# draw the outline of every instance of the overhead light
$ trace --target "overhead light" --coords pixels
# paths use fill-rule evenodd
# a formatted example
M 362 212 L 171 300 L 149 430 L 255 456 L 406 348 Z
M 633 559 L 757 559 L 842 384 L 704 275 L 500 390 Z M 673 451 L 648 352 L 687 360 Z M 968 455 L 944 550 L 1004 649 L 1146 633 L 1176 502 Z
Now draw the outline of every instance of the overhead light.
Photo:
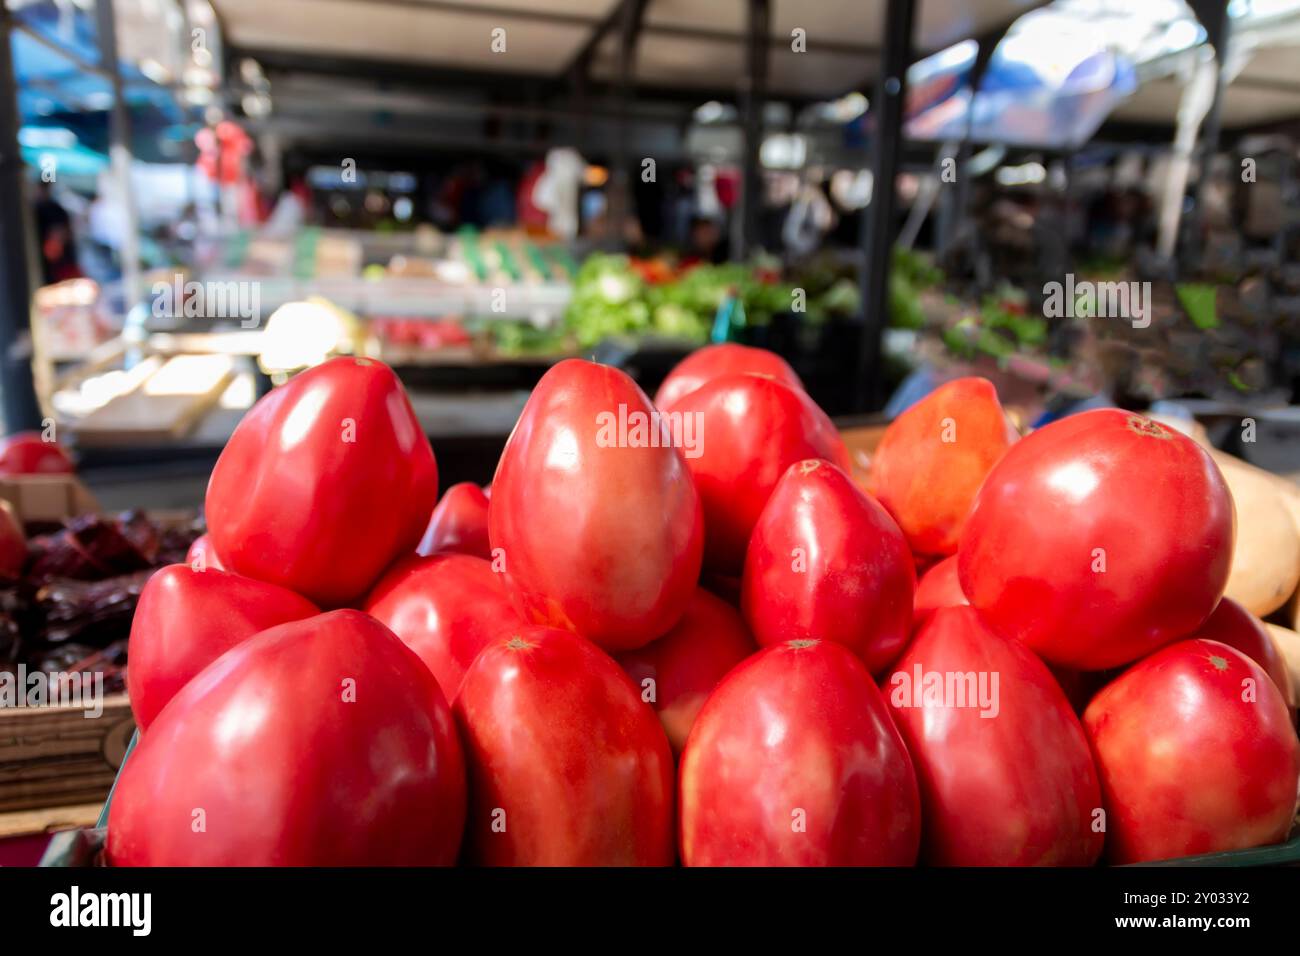
M 821 105 L 819 112 L 822 118 L 833 123 L 842 124 L 852 122 L 865 114 L 869 108 L 869 102 L 866 96 L 860 92 L 853 91 L 838 99 L 830 101 Z
M 998 168 L 995 174 L 995 178 L 998 183 L 1006 186 L 1023 185 L 1043 182 L 1046 176 L 1046 171 L 1042 164 L 1035 162 L 1031 162 L 1018 166 L 1005 166 Z
M 760 148 L 760 162 L 764 167 L 774 169 L 801 169 L 805 163 L 807 156 L 807 142 L 805 137 L 795 134 L 772 134 L 764 139 Z
M 735 118 L 735 108 L 716 101 L 708 101 L 697 108 L 694 112 L 694 119 L 701 124 L 709 124 L 722 122 L 726 120 Z

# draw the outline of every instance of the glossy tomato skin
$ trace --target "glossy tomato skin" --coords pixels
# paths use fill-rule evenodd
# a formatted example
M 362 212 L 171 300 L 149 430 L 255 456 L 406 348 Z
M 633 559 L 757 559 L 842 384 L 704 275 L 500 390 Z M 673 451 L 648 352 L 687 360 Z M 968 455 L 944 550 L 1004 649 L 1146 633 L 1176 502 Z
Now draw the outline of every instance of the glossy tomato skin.
M 770 378 L 749 374 L 731 374 L 712 380 L 666 408 L 667 413 L 693 417 L 700 423 L 698 455 L 686 458 L 704 507 L 705 533 L 705 564 L 711 571 L 726 575 L 742 573 L 749 537 L 771 493 L 789 466 L 808 458 L 824 458 L 847 472 L 851 466 L 847 449 L 829 418 L 806 394 Z
M 216 463 L 207 491 L 206 512 L 211 540 L 226 567 L 238 573 L 285 586 L 324 606 L 346 605 L 361 596 L 394 559 L 414 551 L 428 520 L 437 492 L 437 471 L 433 453 L 396 375 L 384 364 L 365 358 L 340 357 L 303 372 L 259 401 L 243 418 Z
M 205 533 L 194 540 L 187 552 L 186 563 L 195 570 L 204 570 L 209 569 L 226 570 L 212 544 L 210 536 Z
M 132 622 L 128 650 L 130 661 L 128 688 L 133 714 L 142 733 L 147 730 L 164 707 L 190 680 L 229 649 L 269 627 L 318 615 L 318 607 L 287 589 L 209 567 L 207 571 L 195 571 L 191 565 L 170 565 L 157 571 L 143 588 Z
M 843 646 L 825 641 L 796 640 L 761 650 L 731 671 L 705 703 L 688 738 L 679 771 L 679 831 L 682 862 L 688 866 L 767 866 L 912 865 L 916 860 L 921 824 L 918 790 L 912 764 L 880 693 L 862 663 Z
M 1099 828 L 1101 800 L 1098 778 L 1081 725 L 1049 669 L 1024 646 L 992 633 L 971 607 L 938 608 L 923 625 L 882 688 L 915 763 L 921 794 L 924 829 L 922 860 L 935 865 L 961 866 L 1092 865 L 1102 853 L 1104 835 Z
M 728 671 L 758 649 L 739 612 L 724 600 L 699 587 L 678 623 L 665 635 L 641 648 L 619 655 L 617 659 L 637 687 L 644 701 L 653 690 L 652 703 L 664 728 L 675 756 L 679 756 L 695 719 L 708 696 Z
M 1238 603 L 1225 595 L 1205 622 L 1194 634 L 1194 638 L 1219 641 L 1243 653 L 1261 667 L 1270 676 L 1290 709 L 1295 709 L 1294 691 L 1286 662 L 1261 622 Z
M 1083 716 L 1099 768 L 1107 813 L 1107 856 L 1112 863 L 1132 863 L 1254 847 L 1284 840 L 1295 811 L 1300 752 L 1289 709 L 1263 669 L 1240 652 L 1216 641 L 1179 641 L 1140 661 L 1096 695 Z
M 470 555 L 451 553 L 405 559 L 394 566 L 377 584 L 363 604 L 363 609 L 395 633 L 430 668 L 449 702 L 454 699 L 466 670 L 484 647 L 510 629 L 516 629 L 524 623 L 512 604 L 503 580 L 487 561 Z
M 825 460 L 811 459 L 791 465 L 774 489 L 750 537 L 742 586 L 742 609 L 759 645 L 768 646 L 799 638 L 818 638 L 844 645 L 858 655 L 874 675 L 889 665 L 902 650 L 910 634 L 915 574 L 906 539 L 886 510 L 858 488 L 845 472 Z
M 1196 443 L 1165 426 L 1135 414 L 1115 409 L 1098 409 L 1057 421 L 1017 442 L 992 471 L 980 491 L 960 544 L 959 567 L 962 590 L 999 633 L 1021 640 L 1047 660 L 1076 669 L 1099 670 L 1127 663 L 1196 630 L 1214 609 L 1226 585 L 1233 547 L 1235 518 L 1230 494 L 1216 465 Z
M 693 352 L 675 366 L 660 386 L 654 397 L 654 404 L 661 409 L 667 408 L 679 399 L 712 380 L 729 374 L 746 373 L 763 375 L 797 390 L 803 390 L 802 382 L 787 362 L 776 354 L 765 349 L 734 343 L 724 343 L 705 346 Z
M 24 431 L 0 438 L 0 476 L 34 475 L 41 474 L 69 474 L 75 471 L 72 461 L 57 442 L 44 440 L 39 431 Z
M 449 487 L 435 508 L 417 551 L 421 556 L 442 552 L 457 552 L 485 559 L 491 559 L 489 539 L 489 499 L 482 489 L 473 483 L 465 482 Z
M 964 606 L 970 604 L 962 591 L 958 571 L 958 560 L 955 555 L 943 559 L 933 565 L 922 574 L 917 585 L 913 607 L 913 629 L 919 628 L 934 610 L 944 607 Z
M 489 520 L 492 547 L 500 548 L 506 576 L 520 611 L 530 622 L 575 631 L 612 653 L 641 646 L 670 630 L 684 611 L 699 578 L 704 526 L 699 499 L 679 449 L 665 443 L 656 429 L 631 430 L 635 422 L 652 423 L 653 407 L 625 372 L 573 358 L 553 366 L 534 389 L 507 444 L 494 479 Z M 618 425 L 620 419 L 629 423 L 624 435 Z
M 976 495 L 985 477 L 1016 439 L 1016 433 L 1005 416 L 992 383 L 981 377 L 966 377 L 947 382 L 900 414 L 887 428 L 871 458 L 869 490 L 898 522 L 915 553 L 926 556 L 954 554 Z
M 21 523 L 7 501 L 0 500 L 0 581 L 20 579 L 25 565 L 27 556 L 27 542 Z
M 672 755 L 662 727 L 627 675 L 594 644 L 568 631 L 530 625 L 486 648 L 469 668 L 453 707 L 466 749 L 470 783 L 470 807 L 466 838 L 467 860 L 476 864 L 539 866 L 672 865 L 673 775 Z
M 450 712 L 433 676 L 391 632 L 359 611 L 342 610 L 268 629 L 229 650 L 179 692 L 140 741 L 118 777 L 108 822 L 107 857 L 116 866 L 328 866 L 451 865 L 456 861 L 464 824 L 465 780 L 463 757 Z

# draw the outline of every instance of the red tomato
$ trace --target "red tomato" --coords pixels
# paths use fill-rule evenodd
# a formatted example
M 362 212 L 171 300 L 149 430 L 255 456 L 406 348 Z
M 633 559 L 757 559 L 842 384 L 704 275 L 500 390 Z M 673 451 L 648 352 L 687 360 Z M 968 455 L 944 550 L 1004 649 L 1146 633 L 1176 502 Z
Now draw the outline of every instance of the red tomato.
M 534 389 L 508 442 L 494 478 L 490 525 L 492 547 L 502 549 L 506 575 L 521 611 L 531 622 L 576 631 L 609 651 L 637 648 L 667 632 L 682 615 L 699 579 L 703 529 L 699 499 L 679 449 L 666 444 L 649 401 L 625 372 L 573 358 L 553 366 Z
M 845 472 L 826 461 L 811 459 L 791 465 L 778 483 L 755 526 L 749 542 L 742 587 L 742 609 L 759 645 L 768 646 L 797 638 L 818 638 L 842 644 L 859 656 L 874 674 L 888 666 L 902 650 L 910 634 L 915 573 L 905 537 L 885 509 L 859 489 Z
M 932 612 L 940 608 L 962 606 L 970 604 L 961 589 L 958 571 L 958 560 L 955 555 L 944 559 L 933 565 L 922 575 L 918 583 L 913 604 L 913 629 L 919 628 Z
M 847 472 L 851 466 L 846 446 L 828 417 L 806 394 L 770 378 L 749 374 L 733 374 L 714 379 L 665 409 L 671 415 L 693 416 L 699 441 L 696 450 L 686 458 L 702 501 L 705 520 L 705 564 L 712 571 L 728 574 L 741 573 L 750 534 L 774 487 L 790 465 L 808 458 L 825 458 Z
M 879 692 L 862 663 L 841 644 L 803 639 L 764 649 L 732 670 L 707 700 L 692 729 L 680 762 L 679 791 L 681 857 L 685 866 L 775 866 L 912 865 L 916 860 L 921 824 L 917 786 L 911 762 Z
M 394 372 L 371 359 L 340 357 L 303 372 L 259 401 L 238 425 L 215 466 L 207 491 L 206 512 L 212 542 L 225 565 L 233 571 L 290 588 L 324 606 L 346 605 L 361 596 L 394 559 L 415 550 L 436 499 L 437 469 L 429 443 Z
M 995 467 L 982 487 L 962 538 L 958 567 L 963 591 L 998 632 L 1025 642 L 1044 658 L 1073 668 L 1099 670 L 1129 662 L 1196 630 L 1214 609 L 1226 585 L 1234 542 L 1233 500 L 1215 463 L 1194 441 L 1135 413 L 1102 408 L 1078 414 L 1049 425 L 1019 441 Z
M 763 375 L 797 390 L 803 390 L 802 382 L 787 362 L 776 354 L 764 349 L 733 343 L 725 343 L 705 346 L 693 352 L 675 366 L 660 386 L 654 398 L 654 404 L 664 410 L 685 395 L 696 390 L 708 382 L 726 375 L 744 373 Z
M 129 644 L 129 694 L 136 723 L 144 732 L 166 705 L 192 678 L 229 649 L 269 627 L 318 615 L 318 607 L 287 589 L 212 568 L 198 572 L 188 565 L 169 565 L 154 574 L 142 590 L 132 622 Z
M 1083 719 L 1097 760 L 1107 811 L 1107 856 L 1114 863 L 1132 863 L 1254 847 L 1284 840 L 1292 824 L 1300 775 L 1300 748 L 1286 703 L 1263 669 L 1240 652 L 1214 640 L 1179 641 L 1140 661 L 1095 696 Z
M 359 611 L 343 610 L 271 628 L 234 647 L 200 673 L 173 698 L 129 757 L 118 777 L 108 822 L 107 861 L 117 866 L 323 866 L 450 865 L 456 862 L 465 818 L 466 793 L 463 757 L 449 709 L 432 675 L 390 631 Z
M 532 626 L 486 648 L 469 668 L 453 707 L 465 744 L 471 791 L 466 854 L 472 862 L 491 865 L 589 866 L 596 865 L 672 865 L 672 755 L 663 730 L 627 675 L 592 643 L 565 630 Z
M 45 441 L 40 431 L 27 431 L 13 434 L 0 439 L 0 476 L 73 473 L 74 466 L 66 453 L 56 441 Z
M 1294 692 L 1286 662 L 1261 622 L 1229 597 L 1224 596 L 1206 621 L 1194 634 L 1194 638 L 1219 641 L 1243 653 L 1261 667 L 1270 676 L 1290 709 L 1295 709 Z
M 428 555 L 440 552 L 457 552 L 485 559 L 491 559 L 488 516 L 489 500 L 480 487 L 472 483 L 466 482 L 456 484 L 448 488 L 434 509 L 427 528 L 417 550 L 419 555 Z
M 976 495 L 987 474 L 1016 439 L 1016 433 L 1005 416 L 992 383 L 983 378 L 971 377 L 947 382 L 898 416 L 886 429 L 871 459 L 869 489 L 897 521 L 915 552 L 922 555 L 950 555 L 956 553 L 958 542 Z
M 449 701 L 454 699 L 466 670 L 484 647 L 506 631 L 524 624 L 512 603 L 501 575 L 492 571 L 490 564 L 481 558 L 460 554 L 443 554 L 426 557 L 415 557 L 399 562 L 379 582 L 364 602 L 363 609 L 397 634 L 430 668 Z
M 202 571 L 210 569 L 226 570 L 212 545 L 210 536 L 205 533 L 194 540 L 187 553 L 186 562 L 190 567 L 197 571 Z
M 643 647 L 620 655 L 618 661 L 637 686 L 643 699 L 653 704 L 667 735 L 675 757 L 679 755 L 698 712 L 713 689 L 731 668 L 756 650 L 754 641 L 739 612 L 724 600 L 698 588 L 681 620 L 665 635 Z
M 924 831 L 922 858 L 931 864 L 965 866 L 1050 865 L 1090 866 L 1102 853 L 1101 798 L 1097 775 L 1080 722 L 1047 667 L 1022 645 L 993 634 L 970 607 L 939 608 L 929 617 L 897 664 L 885 690 L 896 721 L 915 763 L 921 794 Z
M 21 524 L 8 501 L 0 500 L 0 581 L 20 579 L 27 557 L 27 541 Z

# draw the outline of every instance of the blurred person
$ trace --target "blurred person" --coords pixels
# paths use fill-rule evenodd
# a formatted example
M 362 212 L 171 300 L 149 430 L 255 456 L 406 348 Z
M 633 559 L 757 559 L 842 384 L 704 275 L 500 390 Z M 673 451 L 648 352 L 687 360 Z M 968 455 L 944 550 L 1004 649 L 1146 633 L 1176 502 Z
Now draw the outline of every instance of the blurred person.
M 78 265 L 71 217 L 67 211 L 54 197 L 51 183 L 42 179 L 38 181 L 35 214 L 41 258 L 42 284 L 48 285 L 68 279 L 80 277 L 82 273 Z
M 726 260 L 726 248 L 723 242 L 723 232 L 721 220 L 717 217 L 700 214 L 693 216 L 689 228 L 686 247 L 683 253 L 682 266 L 688 266 L 698 264 L 720 264 Z

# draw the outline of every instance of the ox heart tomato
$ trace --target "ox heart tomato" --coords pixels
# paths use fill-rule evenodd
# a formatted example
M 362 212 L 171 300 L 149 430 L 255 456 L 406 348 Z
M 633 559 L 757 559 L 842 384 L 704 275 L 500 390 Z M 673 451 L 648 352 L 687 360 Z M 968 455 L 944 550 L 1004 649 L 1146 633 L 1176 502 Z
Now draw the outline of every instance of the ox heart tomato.
M 733 343 L 708 345 L 693 352 L 675 366 L 660 386 L 654 397 L 654 404 L 661 409 L 667 408 L 681 398 L 710 381 L 728 374 L 749 373 L 766 376 L 795 389 L 804 389 L 801 380 L 785 360 L 774 353 L 764 349 Z
M 502 578 L 484 559 L 462 554 L 441 554 L 428 557 L 415 557 L 399 562 L 381 579 L 364 602 L 363 609 L 397 634 L 430 668 L 449 701 L 454 699 L 464 674 L 480 651 L 490 642 L 523 623 L 511 601 Z
M 341 606 L 359 598 L 394 559 L 415 550 L 436 499 L 437 471 L 433 453 L 397 377 L 387 366 L 369 359 L 341 357 L 306 371 L 264 397 L 243 417 L 215 465 L 207 491 L 206 512 L 211 540 L 224 565 L 235 572 L 290 588 L 324 606 Z
M 663 729 L 626 674 L 592 643 L 567 631 L 530 625 L 483 650 L 467 672 L 453 708 L 465 744 L 470 783 L 470 809 L 466 835 L 469 861 L 492 865 L 670 865 L 673 861 L 672 755 Z
M 0 439 L 0 476 L 6 476 L 72 473 L 75 469 L 67 454 L 57 442 L 45 440 L 40 432 L 26 430 Z
M 194 540 L 187 552 L 186 563 L 196 571 L 203 571 L 209 569 L 226 570 L 212 545 L 210 536 L 205 533 Z
M 1233 550 L 1234 516 L 1232 499 L 1217 466 L 1200 446 L 1172 429 L 1135 414 L 1112 408 L 1080 413 L 1047 426 L 1016 443 L 990 473 L 978 495 L 960 544 L 959 571 L 963 592 L 1001 634 L 1021 640 L 1049 661 L 1078 669 L 1099 670 L 1129 662 L 1196 630 L 1214 609 L 1226 585 Z
M 703 531 L 699 498 L 680 452 L 645 396 L 625 372 L 573 358 L 553 366 L 534 389 L 504 450 L 493 484 L 489 532 L 493 548 L 500 548 L 506 575 L 522 612 L 531 622 L 576 631 L 609 651 L 632 650 L 667 632 L 683 613 L 699 578 Z
M 931 566 L 921 577 L 917 585 L 913 606 L 913 629 L 919 628 L 934 610 L 944 607 L 955 607 L 969 604 L 961 588 L 958 571 L 958 560 L 955 555 L 944 559 Z
M 922 860 L 937 865 L 1091 865 L 1102 852 L 1101 796 L 1097 776 L 1081 724 L 1047 667 L 1022 645 L 992 633 L 969 606 L 937 609 L 918 632 L 884 687 L 896 721 L 914 761 L 921 792 L 924 833 Z
M 679 773 L 681 858 L 685 866 L 910 865 L 915 862 L 921 829 L 918 793 L 912 764 L 880 694 L 863 664 L 843 646 L 824 641 L 797 640 L 762 650 L 735 668 L 706 701 L 686 742 Z
M 742 609 L 759 645 L 767 646 L 798 638 L 819 638 L 842 644 L 859 656 L 874 674 L 896 659 L 910 635 L 915 573 L 905 536 L 882 506 L 861 491 L 843 471 L 824 460 L 810 459 L 792 465 L 777 484 L 759 518 L 749 542 L 742 587 Z
M 1242 652 L 1262 668 L 1270 677 L 1290 708 L 1295 709 L 1295 696 L 1286 662 L 1262 622 L 1229 597 L 1224 596 L 1204 624 L 1194 633 L 1193 638 L 1219 641 Z
M 680 621 L 665 635 L 641 648 L 619 655 L 618 661 L 640 690 L 642 699 L 652 703 L 665 730 L 675 755 L 679 755 L 698 712 L 713 689 L 731 668 L 756 650 L 755 643 L 739 612 L 724 600 L 702 589 L 697 590 Z
M 27 542 L 21 523 L 8 502 L 0 499 L 0 581 L 20 579 L 27 556 Z
M 488 559 L 492 556 L 489 540 L 489 500 L 482 488 L 466 481 L 449 487 L 435 508 L 417 551 L 421 556 L 442 552 L 456 552 Z
M 926 556 L 954 554 L 976 494 L 989 471 L 1016 439 L 1016 433 L 1005 416 L 992 383 L 982 378 L 968 377 L 946 383 L 899 415 L 887 428 L 872 456 L 868 488 L 898 522 L 915 553 Z
M 1131 863 L 1247 848 L 1278 842 L 1286 837 L 1294 815 L 1300 764 L 1300 748 L 1286 703 L 1262 668 L 1242 653 L 1214 640 L 1179 641 L 1140 661 L 1094 696 L 1083 719 L 1097 760 L 1107 812 L 1107 856 L 1113 863 Z
M 808 458 L 824 458 L 846 471 L 851 468 L 847 449 L 830 420 L 806 394 L 770 378 L 749 374 L 731 374 L 714 379 L 665 408 L 668 414 L 699 422 L 697 449 L 686 458 L 703 503 L 705 522 L 705 563 L 713 572 L 738 575 L 742 570 L 750 534 L 776 484 L 790 465 Z
M 450 711 L 431 673 L 390 631 L 359 611 L 343 610 L 271 628 L 232 648 L 179 691 L 141 740 L 118 776 L 108 823 L 107 859 L 118 866 L 326 866 L 451 865 L 456 861 L 464 823 L 466 793 L 463 757 Z
M 128 650 L 130 661 L 129 697 L 136 722 L 142 731 L 146 731 L 165 705 L 197 674 L 233 646 L 270 627 L 319 614 L 315 605 L 287 589 L 212 568 L 198 572 L 188 565 L 170 565 L 156 572 L 143 588 L 132 623 Z

